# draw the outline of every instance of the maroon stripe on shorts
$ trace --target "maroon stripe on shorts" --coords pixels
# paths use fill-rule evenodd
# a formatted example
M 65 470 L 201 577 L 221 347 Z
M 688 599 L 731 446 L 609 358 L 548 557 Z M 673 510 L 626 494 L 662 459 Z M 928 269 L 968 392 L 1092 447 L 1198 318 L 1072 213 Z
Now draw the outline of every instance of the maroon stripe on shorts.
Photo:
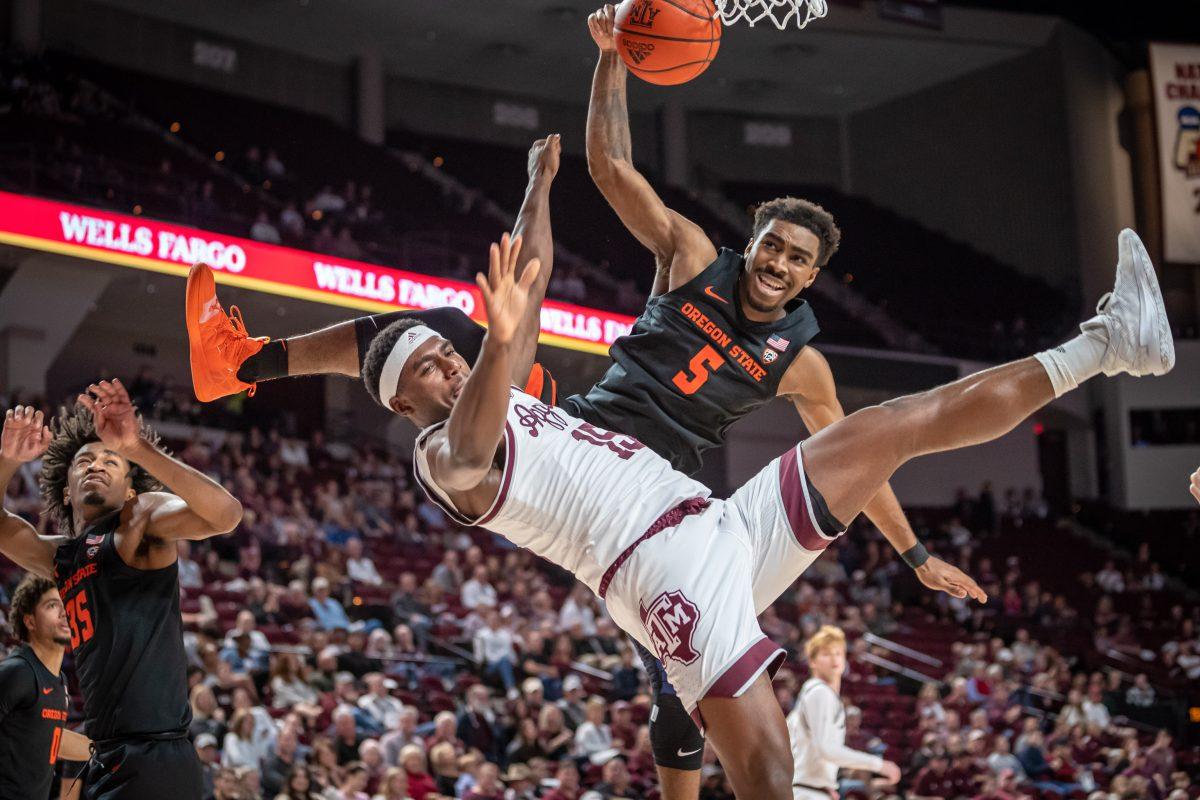
M 608 587 L 618 570 L 633 553 L 636 548 L 645 541 L 666 529 L 677 526 L 687 517 L 697 514 L 708 508 L 711 501 L 702 497 L 692 497 L 684 500 L 658 517 L 638 539 L 626 548 L 606 570 L 601 579 L 599 586 L 599 597 L 605 598 Z
M 779 478 L 781 497 L 788 520 L 797 541 L 803 548 L 812 551 L 821 551 L 827 548 L 831 540 L 822 536 L 813 524 L 798 457 L 799 446 L 790 448 L 780 459 L 779 464 L 780 473 Z
M 778 671 L 786 657 L 785 651 L 765 636 L 756 642 L 719 676 L 702 698 L 731 698 L 737 696 L 746 686 L 748 682 L 765 668 L 772 679 Z M 700 729 L 704 729 L 703 719 L 698 705 L 689 713 Z

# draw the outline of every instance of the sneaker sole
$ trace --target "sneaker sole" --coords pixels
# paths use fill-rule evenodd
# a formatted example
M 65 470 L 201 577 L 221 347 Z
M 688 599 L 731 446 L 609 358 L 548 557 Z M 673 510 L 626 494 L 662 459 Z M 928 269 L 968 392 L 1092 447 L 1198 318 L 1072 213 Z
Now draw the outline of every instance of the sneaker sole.
M 211 370 L 201 340 L 199 319 L 201 313 L 211 297 L 215 296 L 215 280 L 209 267 L 198 263 L 190 269 L 187 280 L 185 296 L 185 318 L 189 343 L 190 366 L 194 393 L 200 402 L 210 402 L 224 395 L 212 395 L 207 392 L 202 393 L 200 389 L 205 377 Z
M 1154 331 L 1158 346 L 1159 363 L 1144 374 L 1162 375 L 1170 371 L 1175 365 L 1175 352 L 1172 335 L 1156 272 L 1149 255 L 1140 239 L 1134 231 L 1125 228 L 1121 235 L 1130 242 L 1134 250 L 1135 274 L 1144 305 L 1148 295 L 1155 313 L 1156 330 Z

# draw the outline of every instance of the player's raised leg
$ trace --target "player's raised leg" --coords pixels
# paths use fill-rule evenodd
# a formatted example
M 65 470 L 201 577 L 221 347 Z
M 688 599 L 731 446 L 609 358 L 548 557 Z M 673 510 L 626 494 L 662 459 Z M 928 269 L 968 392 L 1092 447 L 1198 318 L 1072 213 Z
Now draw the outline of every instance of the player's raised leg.
M 761 798 L 765 800 L 791 800 L 793 764 L 785 718 L 772 688 L 770 676 L 765 672 L 760 674 L 746 691 L 736 698 L 710 697 L 699 700 L 699 708 L 705 722 L 707 738 L 715 750 L 738 798 Z
M 278 340 L 249 335 L 240 311 L 235 305 L 226 312 L 218 299 L 213 271 L 206 264 L 196 264 L 189 272 L 186 291 L 186 318 L 193 384 L 197 399 L 207 402 L 254 388 L 258 382 L 288 377 L 332 374 L 359 378 L 364 357 L 375 335 L 400 318 L 415 317 L 444 337 L 472 364 L 477 357 L 485 330 L 457 308 L 438 308 L 425 311 L 394 311 L 346 321 L 313 332 Z M 540 303 L 552 274 L 553 242 L 547 205 L 548 193 L 559 164 L 562 143 L 557 133 L 535 142 L 529 153 L 529 179 L 524 202 L 517 218 L 513 234 L 523 237 L 521 272 L 529 261 L 537 258 L 542 265 L 535 288 Z
M 1141 242 L 1131 230 L 1124 230 L 1119 237 L 1119 258 L 1114 290 L 1101 300 L 1097 316 L 1081 324 L 1081 334 L 1063 345 L 1025 359 L 980 372 L 944 386 L 861 410 L 815 435 L 802 445 L 804 468 L 834 517 L 846 523 L 855 517 L 894 471 L 907 461 L 918 456 L 980 444 L 1002 436 L 1047 403 L 1097 374 L 1163 375 L 1174 366 L 1174 348 L 1154 268 Z

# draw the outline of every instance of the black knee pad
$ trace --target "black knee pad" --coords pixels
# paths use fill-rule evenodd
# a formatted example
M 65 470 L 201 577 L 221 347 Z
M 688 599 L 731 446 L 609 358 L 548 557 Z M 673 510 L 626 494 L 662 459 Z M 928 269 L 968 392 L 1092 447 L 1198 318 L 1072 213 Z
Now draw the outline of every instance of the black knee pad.
M 656 765 L 686 771 L 696 771 L 701 769 L 705 739 L 678 697 L 674 693 L 658 695 L 652 708 L 649 732 Z

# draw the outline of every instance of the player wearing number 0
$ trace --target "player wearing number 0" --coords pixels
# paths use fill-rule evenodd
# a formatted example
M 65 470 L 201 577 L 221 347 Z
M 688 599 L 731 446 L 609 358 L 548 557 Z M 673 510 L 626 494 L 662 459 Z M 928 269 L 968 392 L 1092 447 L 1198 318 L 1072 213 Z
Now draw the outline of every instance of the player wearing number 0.
M 58 760 L 87 761 L 90 744 L 87 738 L 66 728 L 68 695 L 61 667 L 66 647 L 71 637 L 63 604 L 54 583 L 46 578 L 28 574 L 19 583 L 12 597 L 11 612 L 13 632 L 24 644 L 18 651 L 0 663 L 0 800 L 23 800 L 49 798 L 55 767 Z
M 858 769 L 882 774 L 889 785 L 899 782 L 900 771 L 897 765 L 878 756 L 845 747 L 845 709 L 840 697 L 841 682 L 846 662 L 846 641 L 844 632 L 835 626 L 825 625 L 805 643 L 805 652 L 812 676 L 802 687 L 793 709 L 786 718 L 795 762 L 793 782 L 794 800 L 826 800 L 837 795 L 837 775 L 839 768 Z
M 790 399 L 812 434 L 844 417 L 828 361 L 808 343 L 819 331 L 811 307 L 799 297 L 837 250 L 840 234 L 831 215 L 818 205 L 791 197 L 768 201 L 757 210 L 751 237 L 743 252 L 716 249 L 700 227 L 667 207 L 633 164 L 626 94 L 627 69 L 614 47 L 614 6 L 607 5 L 589 17 L 589 29 L 600 51 L 592 88 L 587 129 L 587 164 L 596 184 L 631 233 L 654 254 L 658 268 L 654 293 L 630 337 L 618 341 L 611 350 L 615 363 L 600 383 L 572 408 L 572 413 L 611 429 L 631 433 L 687 474 L 699 469 L 702 451 L 720 444 L 729 425 L 779 395 Z M 665 800 L 693 800 L 699 792 L 703 738 L 684 712 L 652 656 L 640 649 L 651 675 L 656 677 L 651 737 Z M 961 571 L 924 553 L 889 485 L 884 484 L 863 510 L 929 588 L 981 599 L 982 591 Z M 842 529 L 825 508 L 817 507 L 823 535 L 804 545 L 820 552 Z M 640 400 L 647 393 L 656 400 L 651 404 Z
M 85 774 L 85 797 L 97 800 L 199 800 L 202 790 L 200 764 L 186 736 L 190 720 L 180 608 L 176 540 L 202 539 L 233 530 L 242 517 L 241 504 L 214 481 L 162 452 L 155 434 L 143 424 L 120 381 L 102 381 L 89 387 L 72 410 L 63 410 L 50 430 L 39 411 L 21 407 L 7 411 L 0 448 L 0 486 L 6 487 L 20 464 L 42 456 L 41 491 L 47 513 L 57 522 L 61 535 L 41 536 L 23 519 L 7 513 L 0 522 L 0 552 L 30 572 L 55 580 L 68 616 L 71 644 L 84 702 L 85 729 L 97 748 Z
M 756 616 L 821 553 L 816 543 L 832 534 L 823 525 L 856 517 L 898 468 L 915 457 L 991 441 L 1007 433 L 1037 410 L 1096 374 L 1162 375 L 1174 367 L 1174 348 L 1153 265 L 1133 231 L 1123 231 L 1115 286 L 1077 337 L 1052 350 L 978 373 L 932 390 L 864 409 L 823 429 L 776 459 L 724 501 L 633 438 L 605 430 L 514 388 L 528 376 L 536 347 L 540 304 L 536 258 L 518 272 L 520 241 L 493 245 L 488 275 L 477 278 L 490 324 L 481 355 L 472 368 L 445 339 L 413 319 L 393 323 L 373 340 L 362 371 L 387 406 L 422 429 L 414 448 L 414 473 L 425 491 L 462 525 L 481 525 L 572 572 L 603 599 L 617 624 L 660 657 L 685 709 L 704 726 L 739 798 L 792 800 L 793 762 L 787 728 L 769 680 L 784 651 L 764 637 Z

